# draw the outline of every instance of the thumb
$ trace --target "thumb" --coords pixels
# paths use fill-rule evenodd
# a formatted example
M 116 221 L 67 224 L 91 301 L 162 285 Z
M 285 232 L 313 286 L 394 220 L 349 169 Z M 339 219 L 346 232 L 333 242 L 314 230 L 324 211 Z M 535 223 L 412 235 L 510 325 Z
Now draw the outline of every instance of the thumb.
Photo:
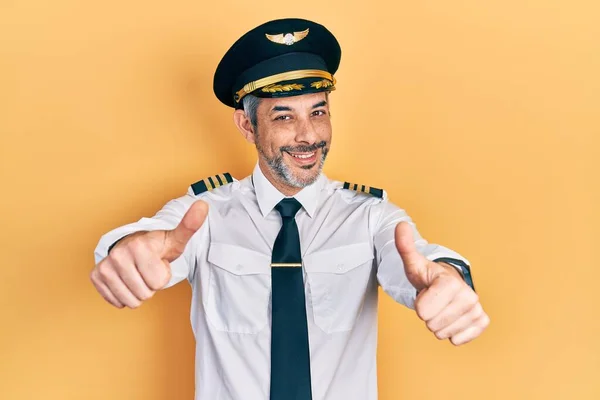
M 430 286 L 427 268 L 428 260 L 418 252 L 414 243 L 412 228 L 410 224 L 406 222 L 401 222 L 396 226 L 395 233 L 395 241 L 396 247 L 402 259 L 404 266 L 406 275 L 410 283 L 419 291 L 424 289 Z
M 183 253 L 188 242 L 195 233 L 200 229 L 204 222 L 208 213 L 208 204 L 201 200 L 199 200 L 192 204 L 176 228 L 165 233 L 165 243 L 162 255 L 162 259 L 171 262 L 178 258 Z

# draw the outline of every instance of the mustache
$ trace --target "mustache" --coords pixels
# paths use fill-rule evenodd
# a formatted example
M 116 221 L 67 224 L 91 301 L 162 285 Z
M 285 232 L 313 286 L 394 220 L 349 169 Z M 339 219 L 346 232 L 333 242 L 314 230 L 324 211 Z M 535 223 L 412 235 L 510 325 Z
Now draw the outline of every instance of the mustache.
M 322 142 L 315 143 L 311 145 L 288 146 L 286 146 L 280 147 L 280 151 L 283 152 L 313 152 L 320 148 L 325 148 L 326 144 L 326 141 L 320 141 Z

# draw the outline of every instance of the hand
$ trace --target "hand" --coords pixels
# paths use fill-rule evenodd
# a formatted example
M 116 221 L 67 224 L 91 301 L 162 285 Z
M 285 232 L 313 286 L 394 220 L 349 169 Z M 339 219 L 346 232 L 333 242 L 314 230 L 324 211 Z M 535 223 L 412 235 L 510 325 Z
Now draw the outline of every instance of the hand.
M 479 336 L 489 324 L 489 318 L 482 308 L 477 295 L 463 280 L 453 266 L 445 266 L 429 260 L 417 251 L 414 242 L 411 226 L 406 222 L 401 222 L 396 226 L 395 239 L 397 249 L 403 261 L 406 275 L 409 281 L 419 292 L 415 302 L 415 309 L 419 318 L 426 322 L 428 329 L 433 332 L 438 339 L 443 340 L 449 338 L 452 344 L 457 345 L 465 344 Z
M 117 308 L 138 308 L 142 302 L 152 297 L 156 291 L 164 287 L 169 281 L 171 277 L 170 263 L 178 258 L 183 252 L 188 242 L 195 232 L 199 230 L 206 218 L 208 211 L 208 204 L 200 200 L 194 203 L 186 213 L 179 224 L 175 229 L 137 232 L 126 237 L 117 243 L 106 258 L 99 263 L 93 270 L 90 277 L 95 287 L 105 300 Z

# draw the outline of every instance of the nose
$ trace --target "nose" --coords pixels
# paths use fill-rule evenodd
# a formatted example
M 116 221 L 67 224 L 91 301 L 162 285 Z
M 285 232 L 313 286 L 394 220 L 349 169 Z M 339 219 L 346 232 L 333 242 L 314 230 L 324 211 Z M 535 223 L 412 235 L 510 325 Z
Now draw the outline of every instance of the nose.
M 313 126 L 313 121 L 309 118 L 301 120 L 297 126 L 298 128 L 296 132 L 295 138 L 296 142 L 302 142 L 308 144 L 312 144 L 316 142 L 318 137 L 317 132 L 314 125 Z

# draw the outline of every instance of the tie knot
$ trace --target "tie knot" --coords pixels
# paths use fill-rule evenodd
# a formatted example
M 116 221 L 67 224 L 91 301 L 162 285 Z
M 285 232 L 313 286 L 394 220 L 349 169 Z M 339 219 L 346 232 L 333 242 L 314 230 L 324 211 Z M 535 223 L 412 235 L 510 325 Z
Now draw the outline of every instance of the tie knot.
M 275 208 L 280 214 L 284 218 L 289 218 L 289 217 L 293 218 L 302 206 L 295 198 L 285 198 L 278 203 Z

